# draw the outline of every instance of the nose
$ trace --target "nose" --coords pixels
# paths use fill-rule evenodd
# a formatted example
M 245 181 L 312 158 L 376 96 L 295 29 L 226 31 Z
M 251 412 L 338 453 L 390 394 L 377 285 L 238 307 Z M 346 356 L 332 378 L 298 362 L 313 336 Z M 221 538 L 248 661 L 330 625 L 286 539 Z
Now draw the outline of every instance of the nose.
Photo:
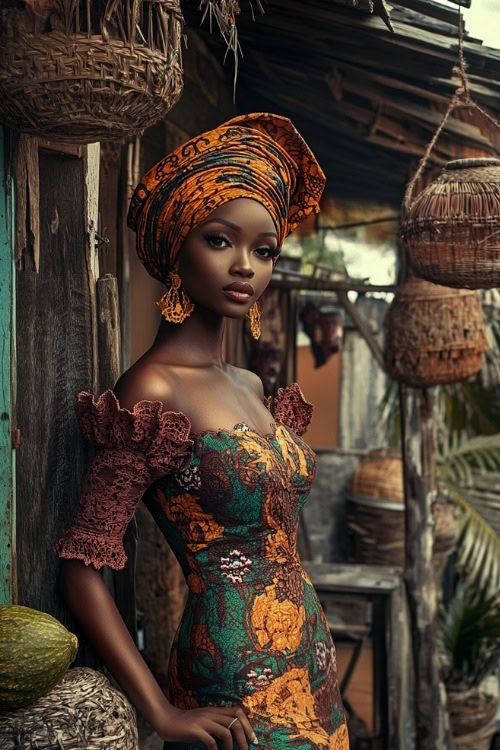
M 251 257 L 250 252 L 244 249 L 240 249 L 233 261 L 230 270 L 230 274 L 248 278 L 252 278 L 255 274 L 250 261 Z

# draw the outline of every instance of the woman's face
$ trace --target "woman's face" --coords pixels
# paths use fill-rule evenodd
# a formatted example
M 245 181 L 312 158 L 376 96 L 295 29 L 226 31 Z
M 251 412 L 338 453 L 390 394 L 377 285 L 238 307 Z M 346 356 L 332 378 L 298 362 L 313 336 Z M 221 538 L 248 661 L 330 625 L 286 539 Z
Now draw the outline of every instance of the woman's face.
M 193 230 L 181 248 L 178 264 L 184 290 L 193 303 L 230 318 L 244 317 L 250 308 L 259 298 L 268 285 L 273 269 L 273 259 L 279 252 L 276 228 L 271 216 L 265 207 L 251 199 L 239 198 L 222 205 Z

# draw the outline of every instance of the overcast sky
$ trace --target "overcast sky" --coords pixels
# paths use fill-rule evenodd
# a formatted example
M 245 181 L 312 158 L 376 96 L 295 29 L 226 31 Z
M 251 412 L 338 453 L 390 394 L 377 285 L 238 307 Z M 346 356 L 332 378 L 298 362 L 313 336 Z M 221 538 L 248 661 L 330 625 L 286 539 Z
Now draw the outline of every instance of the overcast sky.
M 472 0 L 471 4 L 471 8 L 462 10 L 464 17 L 467 31 L 474 37 L 482 40 L 484 44 L 491 47 L 500 48 L 500 0 Z M 458 11 L 457 4 L 448 2 L 444 0 L 443 4 L 448 5 Z

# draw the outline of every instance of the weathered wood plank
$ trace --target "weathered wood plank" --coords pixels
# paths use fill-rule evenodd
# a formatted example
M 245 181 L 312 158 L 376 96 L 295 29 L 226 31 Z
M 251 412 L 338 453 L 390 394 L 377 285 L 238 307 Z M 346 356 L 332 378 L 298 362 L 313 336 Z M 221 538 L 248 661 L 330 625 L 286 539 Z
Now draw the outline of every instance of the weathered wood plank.
M 22 134 L 17 137 L 15 161 L 16 203 L 15 238 L 14 257 L 18 267 L 28 264 L 32 266 L 35 271 L 39 270 L 40 237 L 39 216 L 39 179 L 38 156 L 38 138 Z
M 433 0 L 397 0 L 396 7 L 399 6 L 421 13 L 432 18 L 434 18 L 457 27 L 458 25 L 458 11 L 445 6 L 441 3 Z
M 13 250 L 13 232 L 12 189 L 7 161 L 9 156 L 5 147 L 5 139 L 9 140 L 9 133 L 0 125 L 0 603 L 15 603 L 17 596 L 15 565 L 15 455 L 12 445 L 12 432 L 15 427 L 12 394 L 12 387 L 15 362 L 15 301 Z
M 96 282 L 96 298 L 98 342 L 99 391 L 102 392 L 113 387 L 120 374 L 121 366 L 120 319 L 118 291 L 118 283 L 116 278 L 110 274 L 105 274 Z
M 81 390 L 96 391 L 94 286 L 84 212 L 84 160 L 40 152 L 40 213 L 41 219 L 40 270 L 38 274 L 27 268 L 17 272 L 17 337 L 18 359 L 17 417 L 21 435 L 21 445 L 17 454 L 17 539 L 19 603 L 53 614 L 80 638 L 80 646 L 77 663 L 97 666 L 99 662 L 58 593 L 59 561 L 53 549 L 54 543 L 70 525 L 90 458 L 90 449 L 81 436 L 74 413 L 76 394 Z
M 446 702 L 446 693 L 440 671 L 437 639 L 438 629 L 438 601 L 433 564 L 433 519 L 432 506 L 437 496 L 435 449 L 435 428 L 433 410 L 433 395 L 428 391 L 400 387 L 402 430 L 402 446 L 404 470 L 405 508 L 406 529 L 405 534 L 406 561 L 404 574 L 411 617 L 412 639 L 415 685 L 415 716 L 417 747 L 427 750 L 446 750 L 452 747 Z

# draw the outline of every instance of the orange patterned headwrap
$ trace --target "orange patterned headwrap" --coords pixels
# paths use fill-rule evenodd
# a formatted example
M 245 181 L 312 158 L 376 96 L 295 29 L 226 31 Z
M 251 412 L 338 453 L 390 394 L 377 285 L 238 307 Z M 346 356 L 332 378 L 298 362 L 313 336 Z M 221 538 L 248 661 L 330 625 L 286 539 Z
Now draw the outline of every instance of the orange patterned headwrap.
M 257 113 L 237 117 L 212 130 L 198 136 L 181 145 L 159 162 L 144 176 L 133 194 L 128 214 L 128 226 L 136 231 L 138 256 L 150 274 L 165 283 L 182 245 L 193 229 L 208 217 L 217 207 L 237 198 L 251 198 L 262 204 L 270 213 L 277 228 L 279 247 L 288 233 L 294 229 L 313 211 L 319 211 L 318 205 L 325 183 L 325 177 L 310 149 L 288 118 L 271 114 Z

